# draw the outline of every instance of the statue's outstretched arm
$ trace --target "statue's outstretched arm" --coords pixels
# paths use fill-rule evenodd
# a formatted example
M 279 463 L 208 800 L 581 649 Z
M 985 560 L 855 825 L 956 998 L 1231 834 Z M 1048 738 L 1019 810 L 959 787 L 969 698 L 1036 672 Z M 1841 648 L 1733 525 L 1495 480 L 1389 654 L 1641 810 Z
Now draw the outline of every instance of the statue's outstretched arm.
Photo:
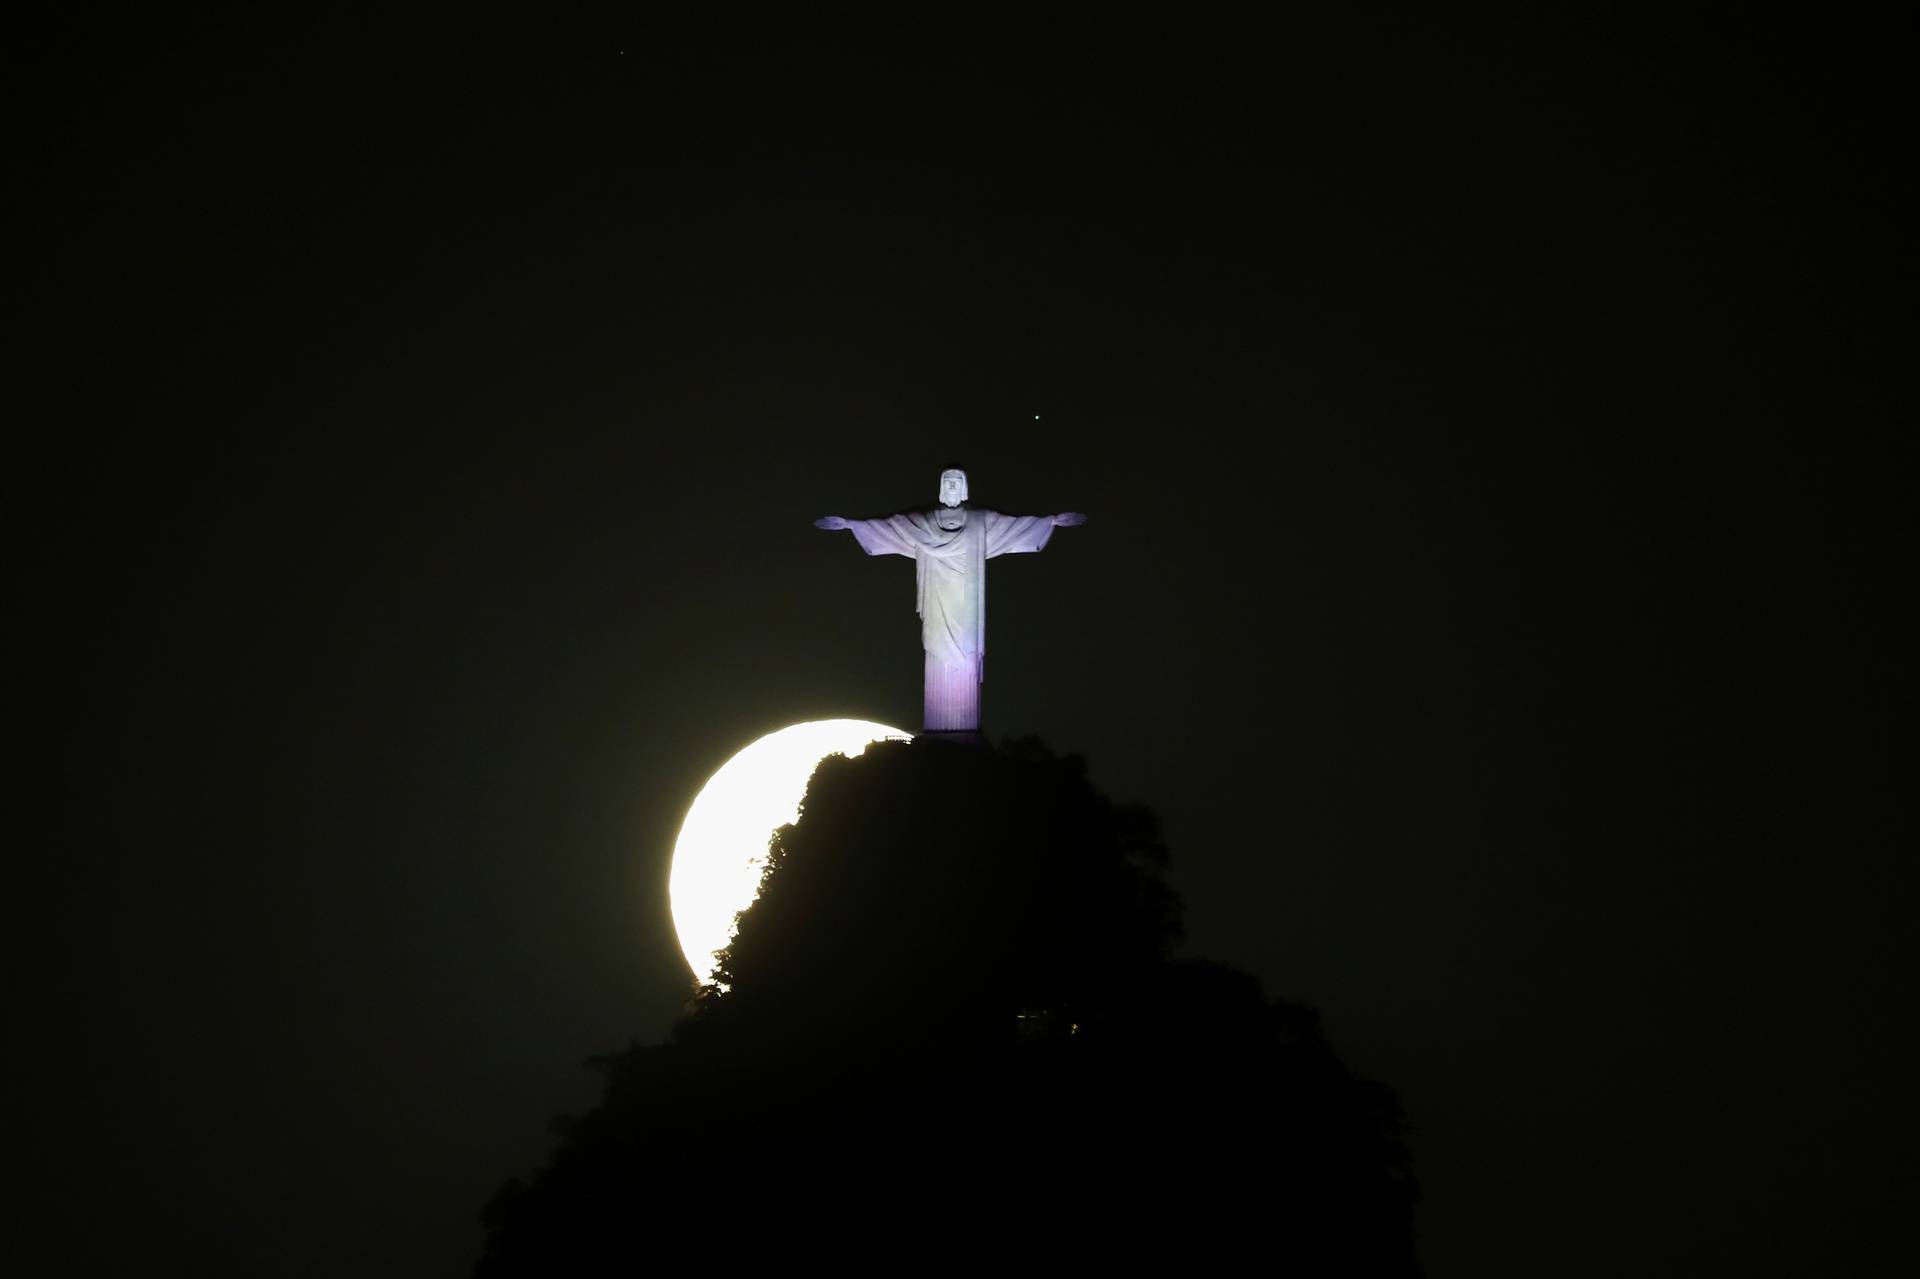
M 838 516 L 825 516 L 813 521 L 816 527 L 827 530 L 847 530 L 852 532 L 861 549 L 868 555 L 891 554 L 913 557 L 918 553 L 918 546 L 912 538 L 912 525 L 899 516 L 873 519 L 849 519 Z

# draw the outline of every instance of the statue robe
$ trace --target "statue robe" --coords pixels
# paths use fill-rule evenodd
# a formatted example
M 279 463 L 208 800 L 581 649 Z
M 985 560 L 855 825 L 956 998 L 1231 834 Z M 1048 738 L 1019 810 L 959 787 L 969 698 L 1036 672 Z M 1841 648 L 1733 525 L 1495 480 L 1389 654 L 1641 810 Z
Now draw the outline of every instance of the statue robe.
M 986 560 L 1003 554 L 1038 552 L 1044 548 L 1054 528 L 1053 516 L 1010 516 L 992 511 L 955 507 L 847 522 L 863 550 L 869 555 L 892 554 L 910 556 L 916 560 L 916 595 L 925 652 L 924 731 L 978 731 L 980 726 L 980 686 L 984 678 L 986 598 Z

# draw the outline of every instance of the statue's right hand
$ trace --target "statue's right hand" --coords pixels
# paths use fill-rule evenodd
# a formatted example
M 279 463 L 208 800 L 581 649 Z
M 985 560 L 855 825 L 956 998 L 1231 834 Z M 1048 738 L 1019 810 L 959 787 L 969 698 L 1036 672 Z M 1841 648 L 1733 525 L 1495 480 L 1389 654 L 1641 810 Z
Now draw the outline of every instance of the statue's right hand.
M 836 531 L 850 528 L 849 522 L 840 516 L 829 515 L 817 519 L 813 522 L 815 527 L 825 530 Z

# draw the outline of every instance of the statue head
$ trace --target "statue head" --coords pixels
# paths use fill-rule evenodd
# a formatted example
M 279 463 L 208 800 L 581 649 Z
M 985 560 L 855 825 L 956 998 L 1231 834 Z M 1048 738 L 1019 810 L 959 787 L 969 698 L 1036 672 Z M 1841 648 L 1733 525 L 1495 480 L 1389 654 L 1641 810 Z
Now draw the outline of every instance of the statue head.
M 951 507 L 963 504 L 968 498 L 968 485 L 965 471 L 958 468 L 948 468 L 941 473 L 939 491 L 941 504 Z

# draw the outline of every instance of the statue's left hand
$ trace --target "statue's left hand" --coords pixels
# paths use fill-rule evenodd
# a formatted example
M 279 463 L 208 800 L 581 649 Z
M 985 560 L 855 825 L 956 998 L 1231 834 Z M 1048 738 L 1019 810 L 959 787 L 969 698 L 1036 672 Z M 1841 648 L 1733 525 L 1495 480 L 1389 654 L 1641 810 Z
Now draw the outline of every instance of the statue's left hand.
M 1084 513 L 1075 512 L 1059 513 L 1053 517 L 1053 523 L 1057 526 L 1078 526 L 1084 524 L 1087 518 Z

